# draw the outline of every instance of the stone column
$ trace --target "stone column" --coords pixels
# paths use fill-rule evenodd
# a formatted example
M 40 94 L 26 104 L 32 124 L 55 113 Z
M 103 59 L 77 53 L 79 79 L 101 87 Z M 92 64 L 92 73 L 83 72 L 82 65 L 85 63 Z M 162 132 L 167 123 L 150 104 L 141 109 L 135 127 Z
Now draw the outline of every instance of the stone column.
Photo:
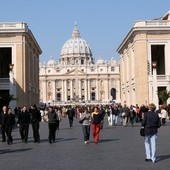
M 61 88 L 62 86 L 61 93 L 61 101 L 64 101 L 64 80 L 61 80 Z
M 73 97 L 76 97 L 74 96 L 73 95 L 73 80 L 70 80 L 70 95 L 71 101 Z
M 118 77 L 116 80 L 116 101 L 120 102 L 120 79 Z M 134 100 L 135 102 L 135 97 Z
M 88 79 L 88 100 L 91 100 L 91 92 L 90 83 L 90 79 Z
M 56 98 L 56 87 L 55 80 L 53 80 L 52 83 L 52 94 L 53 92 L 52 100 L 54 100 L 55 102 Z
M 87 87 L 88 89 L 87 84 L 87 79 L 84 80 L 85 84 L 85 101 L 88 100 Z
M 100 101 L 98 100 L 100 100 L 99 95 L 100 97 L 99 92 L 99 81 L 97 77 L 96 82 L 96 100 Z
M 79 81 L 79 98 L 82 98 L 82 92 L 81 81 L 83 80 L 79 79 L 78 83 Z
M 109 87 L 108 89 L 109 83 L 109 79 L 107 79 L 109 78 L 105 79 L 104 84 L 104 88 L 105 96 L 104 99 L 105 97 L 105 101 L 109 101 Z
M 64 80 L 64 102 L 68 101 L 67 100 L 67 80 Z

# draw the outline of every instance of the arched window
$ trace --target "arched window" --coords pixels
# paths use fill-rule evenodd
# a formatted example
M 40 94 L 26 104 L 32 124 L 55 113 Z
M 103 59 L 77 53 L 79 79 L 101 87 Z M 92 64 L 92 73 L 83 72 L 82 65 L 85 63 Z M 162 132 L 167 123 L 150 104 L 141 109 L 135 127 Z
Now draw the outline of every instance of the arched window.
M 92 92 L 91 95 L 91 100 L 95 100 L 95 92 Z
M 57 93 L 56 97 L 57 101 L 61 101 L 61 94 L 59 93 Z
M 81 65 L 84 65 L 84 59 L 81 59 Z
M 116 89 L 114 88 L 112 88 L 111 91 L 112 100 L 116 100 Z

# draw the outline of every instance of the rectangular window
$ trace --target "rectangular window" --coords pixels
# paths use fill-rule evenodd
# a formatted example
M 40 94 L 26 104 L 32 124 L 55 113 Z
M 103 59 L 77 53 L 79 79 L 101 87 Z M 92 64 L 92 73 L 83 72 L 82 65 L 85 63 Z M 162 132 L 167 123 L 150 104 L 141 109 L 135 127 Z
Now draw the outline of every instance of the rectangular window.
M 116 70 L 115 69 L 114 67 L 111 67 L 111 70 L 112 72 Z
M 165 45 L 151 45 L 151 59 L 152 65 L 154 61 L 155 62 L 157 63 L 156 70 L 158 75 L 165 75 Z
M 9 78 L 9 64 L 12 64 L 12 48 L 8 47 L 3 47 L 5 48 L 0 48 L 0 78 Z

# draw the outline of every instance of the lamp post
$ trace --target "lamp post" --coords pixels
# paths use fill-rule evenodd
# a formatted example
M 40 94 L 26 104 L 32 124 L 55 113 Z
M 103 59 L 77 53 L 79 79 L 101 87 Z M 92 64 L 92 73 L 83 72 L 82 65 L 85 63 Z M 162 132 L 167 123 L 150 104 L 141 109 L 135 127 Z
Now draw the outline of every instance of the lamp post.
M 157 61 L 153 61 L 152 63 L 153 73 L 153 102 L 156 106 L 157 110 L 159 106 L 157 105 L 159 105 L 158 102 L 158 98 L 157 83 Z
M 14 97 L 15 96 L 14 87 L 14 64 L 9 64 L 9 94 Z M 12 109 L 16 108 L 15 107 L 15 102 L 13 99 L 12 102 L 11 100 L 9 104 Z

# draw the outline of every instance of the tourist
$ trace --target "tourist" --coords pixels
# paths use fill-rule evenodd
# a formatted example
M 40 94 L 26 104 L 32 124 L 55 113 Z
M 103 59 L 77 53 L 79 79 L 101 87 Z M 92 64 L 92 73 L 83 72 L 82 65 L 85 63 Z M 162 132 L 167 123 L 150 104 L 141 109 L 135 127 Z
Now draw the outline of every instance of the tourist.
M 104 123 L 105 111 L 102 105 L 99 105 L 99 113 L 101 116 L 100 130 L 101 129 L 103 129 Z
M 79 110 L 81 114 L 80 115 L 80 120 L 82 120 L 82 127 L 83 131 L 84 141 L 85 144 L 89 143 L 90 133 L 90 116 L 91 116 L 89 112 L 88 113 L 88 108 L 86 107 L 82 107 L 84 108 L 80 108 L 80 110 Z
M 98 113 L 100 112 L 99 111 L 98 107 L 94 107 L 94 110 L 91 114 L 92 128 L 93 138 L 93 142 L 97 144 L 99 140 L 100 125 L 100 123 L 102 119 L 102 115 Z
M 10 108 L 8 108 L 8 113 L 4 115 L 4 119 L 5 129 L 7 137 L 7 144 L 9 145 L 13 143 L 13 139 L 11 134 L 12 132 L 12 130 L 15 125 L 15 116 L 12 112 L 12 109 Z
M 168 113 L 166 109 L 167 106 L 165 105 L 163 105 L 159 108 L 161 108 L 161 115 L 162 125 L 165 125 L 166 124 L 166 120 L 168 117 Z
M 135 120 L 136 114 L 136 112 L 134 110 L 133 106 L 131 104 L 129 112 L 130 117 L 130 121 L 132 128 Z
M 122 107 L 123 113 L 122 111 L 123 122 L 123 126 L 126 127 L 128 122 L 129 116 L 129 109 L 125 103 L 123 109 Z
M 69 126 L 72 127 L 73 127 L 73 123 L 75 115 L 75 111 L 73 107 L 69 106 L 66 113 L 68 116 L 69 122 Z
M 114 106 L 114 111 L 113 120 L 114 126 L 116 126 L 118 121 L 118 117 L 120 113 L 117 105 Z
M 152 161 L 154 164 L 156 161 L 156 148 L 157 132 L 158 132 L 157 130 L 161 125 L 160 119 L 158 115 L 155 111 L 156 107 L 155 104 L 151 103 L 150 105 L 149 103 L 149 110 L 148 112 L 144 114 L 144 118 L 142 122 L 142 126 L 145 130 L 145 142 L 144 140 L 145 146 L 146 157 L 145 161 Z
M 60 122 L 62 118 L 61 111 L 60 112 L 59 107 L 55 107 L 55 111 L 57 115 L 57 121 L 56 126 L 56 130 L 59 130 Z
M 112 126 L 113 124 L 113 109 L 111 105 L 109 106 L 108 117 L 108 126 Z
M 4 118 L 5 114 L 9 113 L 8 112 L 8 110 L 7 106 L 3 106 L 2 111 L 0 115 L 0 123 L 2 135 L 2 142 L 6 142 L 6 140 L 5 127 Z
M 48 139 L 49 139 L 49 143 L 53 143 L 51 142 L 55 143 L 56 131 L 56 126 L 58 118 L 58 116 L 54 110 L 53 106 L 49 106 L 48 119 L 49 134 Z
M 29 128 L 30 120 L 30 114 L 27 110 L 26 106 L 23 106 L 23 107 L 20 114 L 18 116 L 18 125 L 19 129 L 22 142 L 23 142 L 27 143 L 28 139 Z
M 33 133 L 34 143 L 40 143 L 39 126 L 39 122 L 41 121 L 41 114 L 39 110 L 37 108 L 35 104 L 33 104 L 29 110 L 31 117 L 31 121 Z

